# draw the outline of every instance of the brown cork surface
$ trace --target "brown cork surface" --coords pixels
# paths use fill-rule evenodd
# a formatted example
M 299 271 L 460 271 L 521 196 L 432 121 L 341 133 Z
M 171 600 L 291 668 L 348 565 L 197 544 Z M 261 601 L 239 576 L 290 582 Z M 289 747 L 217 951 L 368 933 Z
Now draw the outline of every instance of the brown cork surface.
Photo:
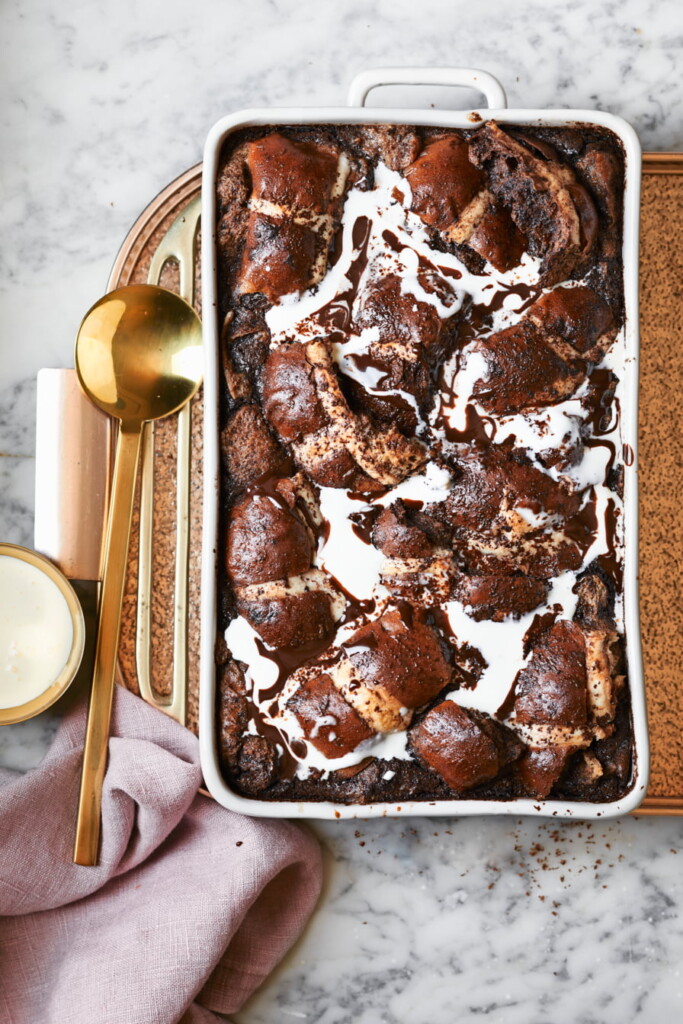
M 151 676 L 153 688 L 161 694 L 170 694 L 173 668 L 173 622 L 176 490 L 177 420 L 173 416 L 154 425 L 154 526 L 153 535 Z M 124 242 L 111 274 L 109 288 L 146 282 L 152 257 L 160 241 L 179 213 L 200 191 L 200 168 L 193 168 L 162 192 L 141 215 Z M 199 656 L 200 631 L 199 619 L 202 497 L 202 391 L 191 404 L 192 426 L 188 608 L 188 693 L 187 724 L 194 732 L 198 731 Z M 136 650 L 137 580 L 139 542 L 139 513 L 136 500 L 131 536 L 128 572 L 123 602 L 119 665 L 125 686 L 137 693 Z M 159 284 L 177 292 L 179 278 L 177 264 L 166 263 Z M 198 244 L 195 271 L 195 306 L 201 314 L 200 248 Z
M 683 158 L 679 159 L 678 173 L 648 173 L 647 155 L 644 168 L 641 216 L 640 296 L 641 300 L 641 350 L 639 440 L 640 515 L 640 582 L 642 634 L 652 758 L 648 798 L 676 798 L 683 809 L 683 747 L 680 736 L 683 713 L 683 591 L 680 580 L 683 569 L 683 498 L 681 406 L 683 402 L 683 246 Z
M 641 617 L 653 769 L 647 798 L 638 813 L 683 813 L 683 747 L 678 740 L 683 711 L 683 609 L 680 578 L 683 561 L 683 487 L 679 408 L 683 400 L 683 328 L 677 309 L 683 290 L 683 251 L 678 241 L 683 234 L 683 155 L 645 155 L 641 223 L 641 377 L 640 408 L 640 561 Z M 168 692 L 172 655 L 173 546 L 175 503 L 175 420 L 158 423 L 155 438 L 155 525 L 152 678 L 160 692 Z M 165 190 L 143 213 L 124 242 L 110 279 L 110 287 L 145 281 L 153 252 L 177 214 L 200 190 L 200 168 L 193 168 Z M 197 732 L 201 523 L 201 395 L 193 404 L 193 429 L 188 651 L 188 726 Z M 137 692 L 135 664 L 135 631 L 138 541 L 136 513 L 124 605 L 120 662 L 124 683 Z M 177 279 L 173 268 L 168 268 L 161 283 L 175 290 Z

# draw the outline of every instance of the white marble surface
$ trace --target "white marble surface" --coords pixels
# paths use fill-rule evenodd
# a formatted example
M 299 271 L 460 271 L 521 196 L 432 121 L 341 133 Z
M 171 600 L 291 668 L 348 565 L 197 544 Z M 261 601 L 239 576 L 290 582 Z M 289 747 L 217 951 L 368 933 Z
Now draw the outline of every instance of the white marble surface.
M 0 68 L 1 168 L 0 299 L 0 537 L 31 543 L 35 373 L 42 365 L 71 366 L 74 332 L 83 313 L 103 289 L 119 243 L 144 204 L 173 177 L 200 159 L 203 136 L 216 117 L 249 104 L 343 103 L 350 76 L 366 66 L 471 64 L 489 69 L 504 81 L 511 106 L 600 106 L 623 115 L 635 125 L 646 149 L 683 149 L 683 9 L 677 0 L 567 0 L 563 3 L 426 0 L 347 0 L 339 4 L 317 0 L 200 0 L 191 6 L 175 0 L 58 3 L 54 0 L 6 0 L 0 7 L 0 33 L 6 50 Z M 679 848 L 683 819 L 640 818 L 588 826 L 500 820 L 383 821 L 317 826 L 327 857 L 326 892 L 305 938 L 261 992 L 236 1018 L 240 1024 L 304 1019 L 329 1024 L 496 1022 L 503 1024 L 622 1024 L 683 1020 L 683 886 Z M 24 769 L 38 761 L 53 730 L 52 716 L 0 731 L 0 763 Z M 439 89 L 426 94 L 402 90 L 391 99 L 457 105 L 457 93 Z

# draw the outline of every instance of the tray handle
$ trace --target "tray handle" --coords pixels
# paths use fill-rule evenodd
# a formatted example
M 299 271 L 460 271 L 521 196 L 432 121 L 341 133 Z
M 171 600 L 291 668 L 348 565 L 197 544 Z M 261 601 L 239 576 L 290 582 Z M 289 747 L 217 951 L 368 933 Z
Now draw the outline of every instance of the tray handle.
M 362 107 L 370 91 L 375 88 L 391 85 L 431 85 L 468 87 L 484 94 L 487 108 L 504 109 L 508 105 L 503 85 L 490 73 L 480 69 L 441 67 L 391 67 L 366 69 L 354 77 L 350 85 L 348 95 L 348 105 Z

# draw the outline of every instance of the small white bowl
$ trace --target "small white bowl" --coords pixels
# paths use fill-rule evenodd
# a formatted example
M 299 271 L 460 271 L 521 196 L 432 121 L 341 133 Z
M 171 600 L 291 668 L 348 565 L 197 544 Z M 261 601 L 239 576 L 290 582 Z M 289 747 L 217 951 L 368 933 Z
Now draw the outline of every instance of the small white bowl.
M 71 684 L 79 668 L 83 655 L 85 640 L 85 624 L 82 609 L 75 592 L 70 583 L 57 567 L 45 557 L 32 550 L 14 544 L 0 543 L 0 556 L 9 556 L 25 562 L 37 569 L 50 579 L 56 586 L 66 601 L 73 628 L 72 644 L 67 659 L 57 677 L 36 697 L 22 704 L 0 709 L 0 725 L 14 724 L 36 716 L 48 708 L 58 700 Z

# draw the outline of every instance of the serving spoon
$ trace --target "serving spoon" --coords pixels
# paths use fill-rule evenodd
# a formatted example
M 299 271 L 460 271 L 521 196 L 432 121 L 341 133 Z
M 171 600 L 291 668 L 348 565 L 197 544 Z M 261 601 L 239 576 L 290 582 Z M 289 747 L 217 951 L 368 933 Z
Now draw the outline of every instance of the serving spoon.
M 77 334 L 75 362 L 79 381 L 87 396 L 108 415 L 120 421 L 113 476 L 110 506 L 102 559 L 103 573 L 94 672 L 87 722 L 73 862 L 91 866 L 97 863 L 100 832 L 102 786 L 105 772 L 114 681 L 137 471 L 144 423 L 169 416 L 186 404 L 197 391 L 202 379 L 202 344 L 200 320 L 192 307 L 173 292 L 151 285 L 134 285 L 118 289 L 101 298 L 85 316 Z

